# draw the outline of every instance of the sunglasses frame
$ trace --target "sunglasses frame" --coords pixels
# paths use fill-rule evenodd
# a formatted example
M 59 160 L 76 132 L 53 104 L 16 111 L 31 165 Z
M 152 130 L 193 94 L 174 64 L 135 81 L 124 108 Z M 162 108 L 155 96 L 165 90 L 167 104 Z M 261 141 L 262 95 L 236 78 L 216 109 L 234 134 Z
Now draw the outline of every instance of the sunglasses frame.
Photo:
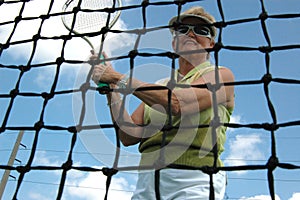
M 174 30 L 173 35 L 174 37 L 178 35 L 178 36 L 183 35 L 187 35 L 190 31 L 191 29 L 193 33 L 198 36 L 206 37 L 211 39 L 212 38 L 211 31 L 208 27 L 198 24 L 193 25 L 187 24 L 184 24 L 180 25 L 177 29 L 177 30 Z M 200 34 L 195 32 L 195 28 L 200 26 L 208 31 L 208 34 L 206 35 Z M 182 27 L 186 27 L 188 28 L 186 32 L 184 33 L 180 32 L 179 29 Z

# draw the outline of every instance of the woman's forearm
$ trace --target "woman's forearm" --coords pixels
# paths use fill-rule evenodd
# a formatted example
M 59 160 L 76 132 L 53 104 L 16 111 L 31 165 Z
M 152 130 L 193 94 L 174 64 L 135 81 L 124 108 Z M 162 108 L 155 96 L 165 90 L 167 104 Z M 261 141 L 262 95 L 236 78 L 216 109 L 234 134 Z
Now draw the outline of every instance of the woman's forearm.
M 138 126 L 138 122 L 132 119 L 132 118 L 127 111 L 124 105 L 122 108 L 123 100 L 120 94 L 115 92 L 113 92 L 108 95 L 108 102 L 110 109 L 112 119 L 115 124 L 119 127 L 118 131 L 119 137 L 122 143 L 126 146 L 132 145 L 138 143 L 140 140 L 142 133 L 142 127 Z

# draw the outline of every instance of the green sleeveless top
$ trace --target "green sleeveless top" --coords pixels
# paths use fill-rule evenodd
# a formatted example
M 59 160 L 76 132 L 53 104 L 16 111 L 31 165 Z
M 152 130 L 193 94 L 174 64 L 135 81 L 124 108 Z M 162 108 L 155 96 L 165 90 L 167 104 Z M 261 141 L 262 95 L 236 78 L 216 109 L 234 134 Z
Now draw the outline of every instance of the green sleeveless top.
M 166 131 L 165 144 L 162 148 L 162 143 L 163 133 L 160 129 L 166 124 L 168 124 L 168 115 L 157 111 L 146 105 L 145 104 L 144 117 L 144 124 L 149 124 L 145 128 L 142 139 L 139 146 L 139 150 L 141 153 L 141 157 L 140 166 L 146 166 L 153 165 L 160 161 L 160 165 L 166 166 L 172 164 L 194 167 L 213 166 L 214 161 L 213 148 L 212 128 L 210 127 L 198 128 L 199 125 L 209 125 L 214 116 L 214 112 L 212 107 L 197 113 L 181 116 L 172 116 L 172 125 L 179 128 L 177 128 Z M 215 70 L 215 67 L 210 64 L 210 62 L 206 62 L 196 67 L 192 70 L 177 83 L 189 84 L 206 73 Z M 218 155 L 220 155 L 224 150 L 224 145 L 226 138 L 226 127 L 221 126 L 216 129 L 217 135 L 217 139 Z M 218 113 L 221 123 L 228 123 L 233 110 L 231 110 L 220 104 L 218 107 Z M 223 166 L 222 162 L 218 156 L 217 162 L 217 166 Z M 166 85 L 169 79 L 165 79 L 162 84 Z M 179 72 L 176 70 L 175 74 L 176 80 Z M 178 90 L 182 88 L 174 88 Z

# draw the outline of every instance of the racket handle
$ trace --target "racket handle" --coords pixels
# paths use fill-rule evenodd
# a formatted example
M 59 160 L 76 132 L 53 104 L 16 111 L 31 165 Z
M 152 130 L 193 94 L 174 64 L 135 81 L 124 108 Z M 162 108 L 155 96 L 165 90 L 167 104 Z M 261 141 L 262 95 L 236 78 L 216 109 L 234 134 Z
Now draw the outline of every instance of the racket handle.
M 100 92 L 98 93 L 103 94 L 108 94 L 109 92 L 109 88 L 110 90 L 109 84 L 104 82 L 98 82 L 97 87 L 98 85 L 98 88 L 102 89 L 98 91 Z M 103 54 L 100 54 L 100 59 L 104 59 L 104 58 Z M 103 61 L 102 64 L 105 64 Z
M 97 85 L 100 90 L 99 91 L 100 94 L 108 94 L 109 92 L 109 88 L 110 90 L 109 84 L 102 82 L 98 82 L 98 85 Z

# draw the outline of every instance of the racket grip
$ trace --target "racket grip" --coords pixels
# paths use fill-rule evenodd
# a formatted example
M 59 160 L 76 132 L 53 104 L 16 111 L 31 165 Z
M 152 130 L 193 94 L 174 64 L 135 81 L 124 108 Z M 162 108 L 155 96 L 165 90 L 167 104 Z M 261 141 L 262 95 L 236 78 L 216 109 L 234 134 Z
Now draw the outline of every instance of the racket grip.
M 110 88 L 108 83 L 102 82 L 99 81 L 97 85 L 98 87 L 99 90 L 100 88 L 99 93 L 102 94 L 108 94 L 109 92 L 109 90 Z M 100 54 L 100 59 L 104 59 L 104 58 L 103 54 Z M 102 64 L 105 64 L 105 62 L 102 62 Z M 91 53 L 94 54 L 94 51 Z
M 101 94 L 108 94 L 109 92 L 109 88 L 110 90 L 109 84 L 102 82 L 98 82 L 98 89 L 100 89 L 99 92 Z

